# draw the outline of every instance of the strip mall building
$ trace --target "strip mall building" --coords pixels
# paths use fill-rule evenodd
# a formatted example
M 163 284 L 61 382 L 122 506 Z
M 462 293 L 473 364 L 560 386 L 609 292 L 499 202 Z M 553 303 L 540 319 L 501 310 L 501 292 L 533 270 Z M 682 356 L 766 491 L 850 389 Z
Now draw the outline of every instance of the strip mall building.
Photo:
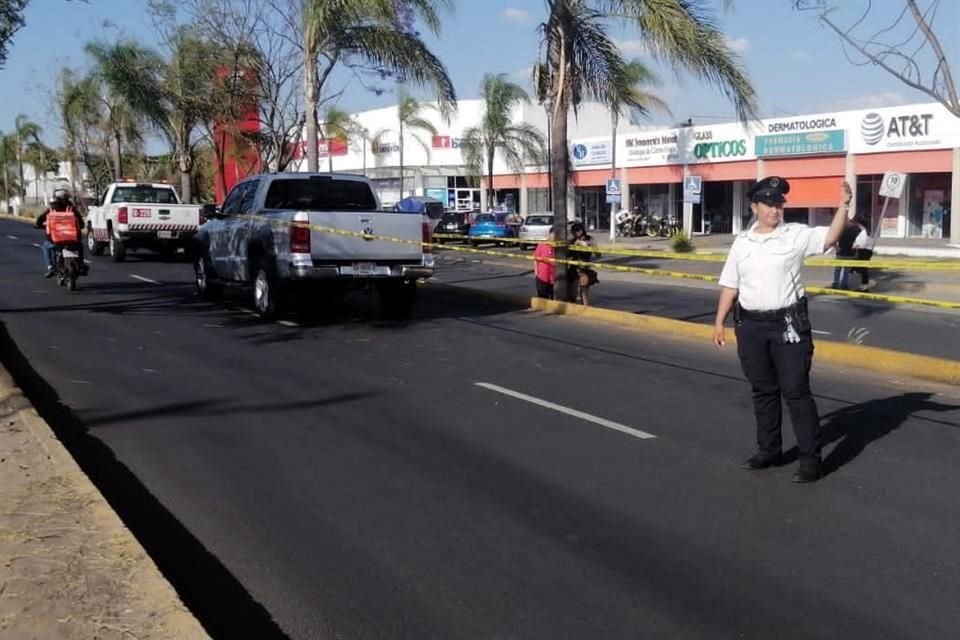
M 570 162 L 574 172 L 567 207 L 594 229 L 606 229 L 610 219 L 605 189 L 608 178 L 620 178 L 624 208 L 642 208 L 652 213 L 682 219 L 686 229 L 695 233 L 736 234 L 749 225 L 751 214 L 743 194 L 753 181 L 773 174 L 788 178 L 791 185 L 786 212 L 787 221 L 826 224 L 839 197 L 841 180 L 855 184 L 855 207 L 881 225 L 882 238 L 947 238 L 960 245 L 960 222 L 951 220 L 951 198 L 960 188 L 960 119 L 936 103 L 768 119 L 747 124 L 734 123 L 655 130 L 632 124 L 621 127 L 614 144 L 608 112 L 592 104 L 570 123 Z M 482 101 L 460 101 L 457 118 L 447 124 L 428 111 L 424 115 L 434 120 L 438 135 L 406 131 L 405 137 L 403 195 L 428 195 L 442 200 L 450 210 L 480 209 L 484 184 L 470 178 L 458 147 L 463 131 L 481 121 Z M 321 142 L 321 169 L 364 173 L 373 179 L 386 206 L 401 198 L 396 107 L 353 114 L 367 134 L 340 144 Z M 497 158 L 493 181 L 499 203 L 513 204 L 522 214 L 549 211 L 549 178 L 544 166 L 528 166 L 520 174 Z M 906 175 L 902 198 L 888 201 L 882 221 L 883 199 L 880 195 L 883 174 L 892 170 Z M 538 106 L 518 106 L 513 121 L 526 121 L 546 132 L 546 115 Z M 701 202 L 684 208 L 683 184 L 686 176 L 698 176 L 702 179 Z

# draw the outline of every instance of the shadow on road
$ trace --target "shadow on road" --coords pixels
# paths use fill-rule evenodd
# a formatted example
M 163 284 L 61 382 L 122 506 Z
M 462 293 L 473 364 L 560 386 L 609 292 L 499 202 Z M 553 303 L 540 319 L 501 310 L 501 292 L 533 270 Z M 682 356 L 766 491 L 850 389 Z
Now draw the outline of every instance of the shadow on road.
M 934 394 L 927 392 L 913 392 L 905 394 L 872 400 L 842 408 L 823 416 L 821 441 L 824 446 L 837 443 L 824 460 L 825 473 L 831 473 L 856 459 L 872 443 L 888 435 L 900 427 L 917 412 L 941 412 L 958 410 L 960 406 L 945 404 L 931 400 Z M 955 428 L 960 428 L 958 424 L 940 421 L 935 422 Z
M 0 358 L 15 381 L 80 466 L 139 541 L 173 586 L 183 601 L 214 639 L 255 638 L 269 640 L 284 640 L 288 638 L 261 604 L 254 600 L 242 585 L 157 499 L 102 441 L 88 433 L 87 427 L 60 400 L 57 393 L 36 371 L 11 338 L 5 325 L 0 324 Z

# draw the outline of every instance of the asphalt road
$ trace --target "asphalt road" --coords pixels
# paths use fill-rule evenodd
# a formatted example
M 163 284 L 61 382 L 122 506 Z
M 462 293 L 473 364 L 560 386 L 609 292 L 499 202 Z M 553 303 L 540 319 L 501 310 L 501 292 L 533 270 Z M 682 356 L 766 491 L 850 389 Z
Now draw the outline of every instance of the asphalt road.
M 851 342 L 938 357 L 960 360 L 960 311 L 917 306 L 908 306 L 819 294 L 809 299 L 815 339 Z M 602 271 L 599 272 L 600 284 L 591 289 L 593 305 L 713 325 L 718 294 L 718 284 L 705 282 Z M 440 256 L 441 266 L 440 281 L 461 286 L 530 296 L 535 295 L 531 261 L 458 252 L 442 252 Z M 671 268 L 667 260 L 647 267 Z M 827 284 L 808 280 L 809 285 Z M 722 265 L 715 265 L 717 274 Z
M 34 231 L 0 221 L 0 319 L 5 327 L 0 353 L 59 431 L 207 628 L 220 638 L 602 639 L 948 639 L 960 628 L 960 504 L 960 391 L 818 367 L 813 381 L 827 436 L 826 463 L 831 474 L 815 485 L 793 486 L 790 466 L 751 475 L 735 465 L 753 451 L 749 397 L 733 353 L 560 317 L 544 316 L 425 286 L 414 320 L 404 325 L 382 321 L 364 297 L 349 299 L 332 320 L 295 317 L 290 325 L 258 323 L 235 297 L 223 304 L 200 303 L 191 293 L 189 265 L 133 259 L 121 265 L 94 257 L 93 272 L 73 294 L 42 278 Z

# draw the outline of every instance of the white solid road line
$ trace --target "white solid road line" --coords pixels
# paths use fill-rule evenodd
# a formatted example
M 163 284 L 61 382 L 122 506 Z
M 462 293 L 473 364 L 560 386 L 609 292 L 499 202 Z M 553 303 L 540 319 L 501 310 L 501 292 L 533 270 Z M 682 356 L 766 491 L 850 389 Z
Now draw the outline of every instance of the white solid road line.
M 602 418 L 531 396 L 490 383 L 476 382 L 475 385 L 485 389 L 499 393 L 568 415 L 617 431 L 642 439 L 649 439 L 656 438 L 655 435 L 629 427 L 619 423 Z
M 811 329 L 812 333 L 822 335 L 832 335 L 831 332 L 819 330 Z
M 162 285 L 161 282 L 144 277 L 134 274 L 130 274 L 130 277 L 148 283 L 156 285 Z
M 42 246 L 41 245 L 36 243 L 32 243 L 32 247 L 33 246 L 37 248 L 41 248 L 42 250 Z
M 281 320 L 277 323 L 283 326 L 290 327 L 298 327 L 301 326 L 297 323 L 293 321 L 287 320 Z
M 10 235 L 5 236 L 9 239 L 13 240 L 17 240 L 20 239 L 16 236 Z

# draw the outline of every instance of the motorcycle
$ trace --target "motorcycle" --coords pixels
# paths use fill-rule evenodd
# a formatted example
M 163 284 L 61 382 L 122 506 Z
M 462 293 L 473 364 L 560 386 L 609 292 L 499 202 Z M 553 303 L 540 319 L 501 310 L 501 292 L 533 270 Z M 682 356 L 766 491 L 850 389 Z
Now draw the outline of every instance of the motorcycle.
M 54 244 L 53 251 L 53 261 L 54 273 L 60 286 L 66 286 L 69 291 L 75 291 L 77 288 L 77 279 L 86 272 L 80 261 L 79 245 L 75 243 Z

